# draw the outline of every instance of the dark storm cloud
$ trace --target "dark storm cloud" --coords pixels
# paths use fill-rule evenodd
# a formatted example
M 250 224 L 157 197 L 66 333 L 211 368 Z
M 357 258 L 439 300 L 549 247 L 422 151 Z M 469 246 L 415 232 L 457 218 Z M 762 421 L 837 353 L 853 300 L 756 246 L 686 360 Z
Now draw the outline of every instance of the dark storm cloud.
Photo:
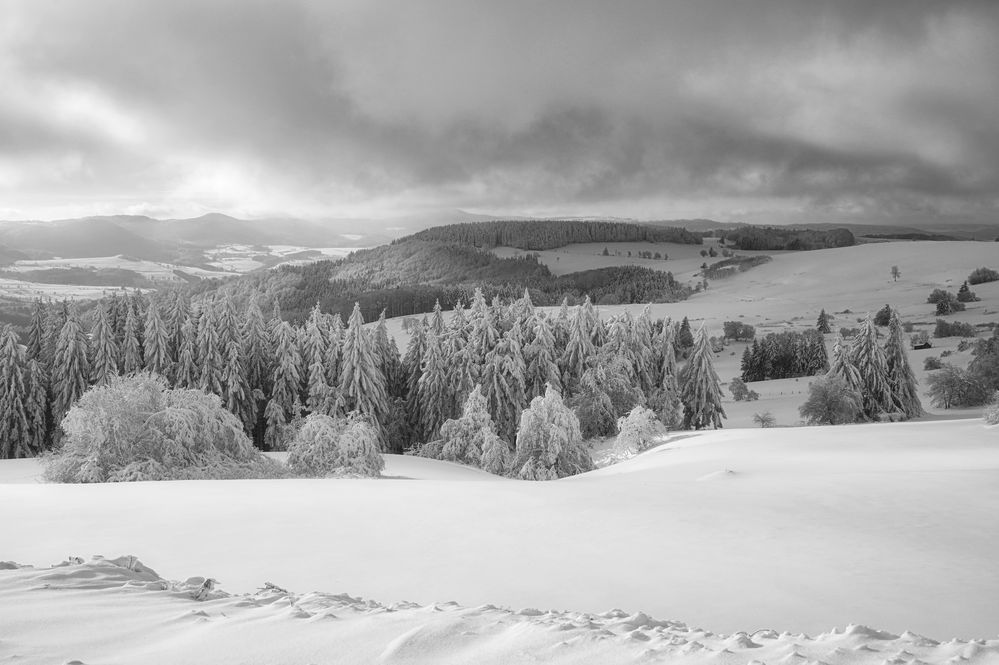
M 803 210 L 871 205 L 994 209 L 999 191 L 999 81 L 999 2 L 846 1 L 522 2 L 171 2 L 101 1 L 73 3 L 30 1 L 8 3 L 6 27 L 0 30 L 0 72 L 10 92 L 0 100 L 0 189 L 15 210 L 41 210 L 45 198 L 108 199 L 141 207 L 200 206 L 238 212 L 288 211 L 308 214 L 432 205 L 517 210 L 655 212 L 677 200 L 723 213 L 732 202 L 791 201 Z

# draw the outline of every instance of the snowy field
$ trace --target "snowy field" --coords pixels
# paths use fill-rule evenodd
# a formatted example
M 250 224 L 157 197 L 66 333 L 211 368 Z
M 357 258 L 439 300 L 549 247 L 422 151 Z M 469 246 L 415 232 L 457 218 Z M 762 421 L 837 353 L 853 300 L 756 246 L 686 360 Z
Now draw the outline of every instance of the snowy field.
M 2 558 L 43 568 L 71 557 L 135 555 L 169 581 L 213 576 L 228 593 L 248 594 L 268 582 L 301 595 L 192 601 L 189 587 L 120 587 L 129 575 L 91 566 L 65 568 L 66 580 L 44 588 L 46 570 L 0 570 L 0 661 L 66 663 L 193 662 L 194 654 L 209 653 L 201 662 L 535 662 L 691 662 L 870 663 L 999 661 L 999 432 L 974 419 L 903 424 L 679 433 L 662 446 L 623 463 L 573 478 L 544 483 L 510 480 L 442 462 L 388 455 L 383 480 L 192 481 L 69 486 L 40 484 L 36 460 L 0 461 Z M 939 640 L 980 638 L 992 642 L 936 645 L 905 634 L 906 630 Z M 896 634 L 898 638 L 842 628 L 853 622 Z M 369 597 L 384 607 L 311 592 Z

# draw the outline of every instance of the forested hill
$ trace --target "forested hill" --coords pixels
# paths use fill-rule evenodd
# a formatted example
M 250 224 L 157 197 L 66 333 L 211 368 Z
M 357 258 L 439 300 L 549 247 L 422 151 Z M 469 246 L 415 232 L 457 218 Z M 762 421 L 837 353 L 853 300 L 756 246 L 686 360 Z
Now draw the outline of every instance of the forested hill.
M 813 250 L 852 246 L 857 243 L 854 235 L 849 229 L 839 228 L 820 230 L 780 227 L 742 226 L 736 229 L 724 231 L 720 230 L 715 233 L 726 242 L 731 244 L 734 248 L 746 251 L 755 250 L 767 251 L 780 250 Z
M 629 223 L 569 220 L 510 220 L 485 222 L 452 224 L 430 228 L 395 242 L 404 242 L 411 239 L 453 243 L 483 248 L 504 246 L 533 251 L 553 249 L 572 244 L 607 242 L 665 242 L 687 244 L 703 244 L 702 236 L 682 228 L 650 226 Z
M 430 312 L 438 300 L 446 310 L 461 301 L 467 304 L 476 288 L 481 288 L 488 298 L 496 296 L 508 301 L 521 296 L 526 288 L 537 306 L 557 304 L 567 297 L 572 304 L 588 296 L 596 303 L 627 303 L 672 302 L 685 299 L 690 291 L 675 281 L 671 273 L 639 267 L 617 267 L 586 271 L 556 277 L 533 255 L 515 258 L 500 258 L 487 251 L 464 245 L 408 239 L 404 241 L 357 252 L 342 259 L 297 266 L 288 266 L 227 281 L 209 280 L 190 287 L 194 294 L 222 291 L 232 292 L 243 304 L 250 298 L 259 299 L 264 307 L 279 306 L 285 319 L 295 322 L 302 321 L 317 302 L 323 311 L 348 315 L 357 301 L 366 320 L 376 317 L 384 310 L 389 317 Z

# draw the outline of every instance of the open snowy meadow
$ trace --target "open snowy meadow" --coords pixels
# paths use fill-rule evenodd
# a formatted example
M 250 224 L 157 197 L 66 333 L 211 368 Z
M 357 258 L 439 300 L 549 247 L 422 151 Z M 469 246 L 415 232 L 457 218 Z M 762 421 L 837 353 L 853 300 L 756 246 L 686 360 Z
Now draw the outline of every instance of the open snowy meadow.
M 744 662 L 913 663 L 999 662 L 999 500 L 997 432 L 976 419 L 901 424 L 674 433 L 662 445 L 624 462 L 571 478 L 541 483 L 507 479 L 446 462 L 388 455 L 382 479 L 185 481 L 70 485 L 40 484 L 36 460 L 0 461 L 0 502 L 11 508 L 3 516 L 4 556 L 12 561 L 0 573 L 0 662 L 61 663 L 207 662 L 216 663 L 478 663 Z M 219 581 L 213 590 L 202 589 L 205 577 Z

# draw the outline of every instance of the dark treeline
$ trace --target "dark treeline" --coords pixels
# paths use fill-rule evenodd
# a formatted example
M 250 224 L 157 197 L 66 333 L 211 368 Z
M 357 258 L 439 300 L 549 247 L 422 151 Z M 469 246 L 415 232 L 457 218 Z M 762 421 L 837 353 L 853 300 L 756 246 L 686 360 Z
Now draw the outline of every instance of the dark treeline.
M 703 244 L 702 236 L 682 228 L 654 226 L 617 222 L 597 222 L 574 220 L 513 220 L 454 224 L 426 229 L 398 242 L 404 242 L 411 238 L 429 241 L 456 243 L 484 248 L 505 246 L 534 251 L 553 249 L 572 244 L 607 242 L 641 242 Z
M 918 232 L 900 232 L 898 233 L 865 233 L 860 237 L 875 239 L 911 240 L 915 241 L 961 241 L 966 239 L 950 235 L 942 234 Z
M 488 301 L 497 296 L 505 300 L 517 299 L 526 289 L 537 305 L 555 305 L 566 299 L 572 304 L 581 303 L 586 296 L 598 304 L 673 302 L 686 299 L 690 290 L 675 281 L 671 273 L 640 267 L 614 267 L 555 276 L 534 255 L 512 258 L 500 258 L 488 252 L 468 246 L 412 240 L 358 252 L 337 261 L 324 261 L 251 275 L 237 280 L 214 280 L 190 287 L 193 295 L 221 291 L 230 294 L 242 305 L 252 298 L 261 298 L 262 307 L 271 308 L 277 302 L 286 320 L 302 323 L 316 303 L 325 311 L 348 317 L 357 302 L 365 319 L 377 318 L 383 311 L 389 317 L 429 313 L 438 301 L 445 309 L 452 309 L 459 302 L 470 302 L 476 289 L 481 289 Z
M 817 330 L 808 330 L 803 332 L 789 331 L 768 334 L 762 340 L 757 339 L 744 351 L 741 367 L 741 379 L 746 382 L 809 376 L 828 371 L 829 363 L 823 335 Z
M 857 243 L 851 230 L 843 228 L 827 230 L 816 230 L 775 227 L 746 226 L 731 230 L 718 230 L 717 235 L 735 248 L 742 250 L 772 251 L 777 250 L 812 250 L 851 246 Z
M 152 294 L 113 294 L 86 312 L 66 303 L 37 303 L 22 339 L 7 325 L 0 336 L 0 457 L 20 457 L 39 453 L 60 441 L 60 421 L 88 387 L 106 385 L 114 376 L 146 371 L 162 375 L 172 388 L 196 388 L 219 397 L 222 405 L 238 417 L 258 447 L 281 449 L 305 414 L 316 413 L 335 416 L 356 412 L 376 425 L 383 450 L 396 452 L 437 439 L 442 423 L 458 416 L 471 391 L 479 385 L 498 435 L 512 447 L 523 409 L 550 387 L 577 413 L 585 436 L 613 433 L 618 418 L 640 405 L 650 407 L 665 424 L 694 428 L 719 426 L 722 412 L 719 384 L 704 329 L 692 336 L 689 324 L 651 318 L 648 308 L 638 317 L 626 314 L 604 321 L 588 298 L 572 309 L 567 303 L 547 313 L 535 308 L 528 294 L 509 302 L 496 297 L 490 304 L 481 291 L 474 292 L 469 307 L 459 304 L 447 318 L 439 307 L 416 324 L 407 347 L 401 355 L 383 317 L 366 327 L 359 306 L 346 319 L 314 307 L 302 325 L 292 325 L 275 310 L 266 317 L 254 297 L 243 307 L 229 294 L 211 292 L 192 299 L 179 290 Z M 676 356 L 689 358 L 679 371 Z
M 738 273 L 746 271 L 752 268 L 772 261 L 772 257 L 765 255 L 759 255 L 755 256 L 746 256 L 732 257 L 710 264 L 707 268 L 703 270 L 703 277 L 711 279 L 721 279 L 733 276 Z

